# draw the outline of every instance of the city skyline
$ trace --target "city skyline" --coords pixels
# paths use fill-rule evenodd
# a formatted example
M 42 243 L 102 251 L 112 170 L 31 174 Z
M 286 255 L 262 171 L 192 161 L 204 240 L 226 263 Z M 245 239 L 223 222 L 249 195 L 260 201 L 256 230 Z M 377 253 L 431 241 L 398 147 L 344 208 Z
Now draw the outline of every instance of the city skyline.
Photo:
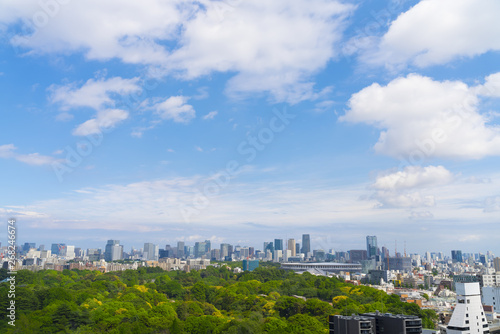
M 262 235 L 268 235 L 267 241 L 293 238 L 303 247 L 302 234 L 310 233 L 312 247 L 343 249 L 364 249 L 365 235 L 378 235 L 378 246 L 394 250 L 394 241 L 416 252 L 482 249 L 500 254 L 500 71 L 500 40 L 497 21 L 500 3 L 489 0 L 393 0 L 385 2 L 344 0 L 207 1 L 112 1 L 108 4 L 93 0 L 84 3 L 53 0 L 46 3 L 5 1 L 0 4 L 0 103 L 2 119 L 0 126 L 0 221 L 16 218 L 18 242 L 84 244 L 93 247 L 112 239 L 136 246 L 148 242 L 161 245 L 206 240 L 262 246 Z M 0 229 L 0 242 L 5 245 L 8 231 Z

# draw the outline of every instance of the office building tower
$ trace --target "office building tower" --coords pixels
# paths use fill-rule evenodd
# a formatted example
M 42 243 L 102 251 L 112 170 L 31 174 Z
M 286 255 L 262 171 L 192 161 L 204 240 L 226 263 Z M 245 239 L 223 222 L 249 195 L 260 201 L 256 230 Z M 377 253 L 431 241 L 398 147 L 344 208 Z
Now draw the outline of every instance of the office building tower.
M 353 263 L 359 263 L 362 261 L 367 259 L 367 251 L 365 250 L 350 250 L 349 253 L 350 262 Z
M 178 241 L 177 244 L 177 257 L 179 258 L 183 258 L 184 256 L 184 249 L 185 245 L 184 242 L 180 241 Z
M 152 243 L 144 243 L 143 256 L 144 260 L 153 261 L 158 260 L 158 255 L 159 251 L 158 250 L 158 246 Z M 173 253 L 169 245 L 168 244 L 168 249 L 166 248 L 167 251 L 169 251 L 169 255 L 174 255 L 171 253 Z M 171 257 L 173 256 L 169 256 L 167 257 Z
M 210 253 L 211 249 L 211 241 L 209 240 L 205 240 L 205 253 Z
M 210 252 L 211 255 L 210 256 L 211 261 L 219 261 L 221 257 L 220 249 L 212 249 Z
M 375 257 L 377 254 L 377 248 L 378 250 L 377 241 L 377 237 L 375 236 L 368 236 L 366 237 L 367 251 L 367 257 L 370 258 Z
M 303 234 L 302 237 L 302 246 L 301 253 L 305 254 L 306 257 L 307 255 L 307 254 L 311 252 L 310 239 L 310 235 L 308 234 Z
M 447 334 L 478 333 L 489 333 L 489 329 L 488 325 L 481 301 L 481 295 L 480 286 L 478 282 L 472 283 L 455 283 L 457 298 L 457 302 L 451 318 L 447 326 Z
M 223 260 L 228 256 L 229 256 L 229 247 L 230 245 L 226 243 L 222 243 L 220 246 L 220 259 Z
M 101 249 L 95 249 L 91 248 L 93 249 L 87 249 L 87 254 L 88 260 L 92 262 L 95 261 L 99 261 L 100 259 L 101 253 Z
M 480 262 L 484 265 L 486 265 L 488 261 L 488 259 L 486 255 L 482 254 L 480 254 Z
M 75 247 L 73 246 L 68 245 L 61 249 L 59 256 L 63 257 L 67 260 L 70 260 L 75 258 Z
M 36 243 L 27 243 L 27 242 L 23 245 L 22 249 L 24 253 L 30 252 L 29 251 L 30 249 L 35 248 L 36 248 Z
M 275 239 L 274 242 L 274 248 L 275 250 L 279 250 L 283 251 L 284 247 L 283 249 L 283 239 Z
M 451 253 L 452 261 L 455 262 L 463 262 L 462 254 L 461 250 L 452 250 Z
M 254 247 L 249 247 L 249 255 L 250 257 L 254 257 L 255 255 L 255 251 Z
M 203 256 L 207 253 L 206 251 L 207 247 L 205 242 L 197 242 L 195 243 L 194 252 L 194 256 L 197 258 L 199 258 Z
M 66 246 L 66 244 L 62 243 L 58 244 L 52 244 L 51 249 L 51 254 L 56 255 L 56 256 L 60 254 L 61 250 L 65 250 L 64 249 Z
M 291 251 L 291 256 L 296 256 L 296 246 L 295 239 L 288 239 L 288 242 L 287 249 Z
M 300 243 L 296 243 L 296 249 L 295 251 L 296 255 L 300 254 L 301 252 L 301 246 L 300 248 L 301 244 Z
M 121 245 L 119 240 L 108 240 L 106 245 L 105 248 L 104 259 L 109 262 L 111 261 L 122 260 L 123 258 L 123 246 Z

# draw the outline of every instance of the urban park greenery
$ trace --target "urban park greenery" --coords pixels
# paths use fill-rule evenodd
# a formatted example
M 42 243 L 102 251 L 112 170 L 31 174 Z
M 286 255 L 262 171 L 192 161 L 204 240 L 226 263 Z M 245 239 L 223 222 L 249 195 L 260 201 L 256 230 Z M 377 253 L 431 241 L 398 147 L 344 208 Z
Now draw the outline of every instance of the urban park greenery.
M 139 334 L 156 333 L 187 333 L 191 334 L 224 333 L 287 333 L 291 334 L 328 333 L 328 314 L 348 315 L 376 311 L 416 315 L 422 318 L 424 327 L 433 328 L 436 315 L 433 311 L 421 309 L 415 304 L 401 302 L 397 295 L 390 295 L 370 287 L 352 285 L 335 278 L 319 277 L 306 273 L 299 275 L 268 264 L 251 272 L 235 273 L 228 267 L 209 267 L 204 270 L 187 272 L 179 271 L 165 271 L 156 267 L 105 273 L 85 270 L 65 270 L 61 272 L 46 270 L 35 272 L 20 269 L 16 276 L 16 327 L 8 325 L 6 316 L 8 283 L 0 284 L 0 311 L 2 319 L 0 326 L 0 333 L 44 334 L 63 333 L 135 333 Z

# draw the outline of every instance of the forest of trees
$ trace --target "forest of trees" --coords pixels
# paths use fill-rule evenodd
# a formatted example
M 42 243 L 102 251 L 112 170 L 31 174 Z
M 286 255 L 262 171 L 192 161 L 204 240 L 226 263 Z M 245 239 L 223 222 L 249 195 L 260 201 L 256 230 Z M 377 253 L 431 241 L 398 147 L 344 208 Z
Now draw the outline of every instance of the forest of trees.
M 0 325 L 0 333 L 44 334 L 63 333 L 187 333 L 191 334 L 224 333 L 302 333 L 328 333 L 328 314 L 350 314 L 376 311 L 416 315 L 422 318 L 424 328 L 434 328 L 433 322 L 436 318 L 435 312 L 421 309 L 415 304 L 401 302 L 397 295 L 389 295 L 379 290 L 364 286 L 354 286 L 335 278 L 319 277 L 305 273 L 301 275 L 282 270 L 270 264 L 253 271 L 235 274 L 231 269 L 224 267 L 189 272 L 177 271 L 168 272 L 156 267 L 105 273 L 94 271 L 65 270 L 61 272 L 50 270 L 35 272 L 20 269 L 16 276 L 16 324 L 14 328 L 8 325 L 6 316 L 8 283 L 0 284 L 0 313 L 3 320 Z M 6 270 L 1 270 L 0 279 L 6 278 Z M 305 301 L 294 296 L 307 297 Z

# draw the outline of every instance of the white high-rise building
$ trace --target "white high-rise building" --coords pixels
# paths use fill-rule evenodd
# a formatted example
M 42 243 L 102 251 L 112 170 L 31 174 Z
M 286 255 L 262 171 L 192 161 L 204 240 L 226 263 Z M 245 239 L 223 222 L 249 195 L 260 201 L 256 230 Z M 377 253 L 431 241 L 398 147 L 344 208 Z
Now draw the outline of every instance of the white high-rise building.
M 447 328 L 447 334 L 464 334 L 489 333 L 489 329 L 482 305 L 481 300 L 481 292 L 479 282 L 467 283 L 460 283 L 456 283 L 457 303 Z

